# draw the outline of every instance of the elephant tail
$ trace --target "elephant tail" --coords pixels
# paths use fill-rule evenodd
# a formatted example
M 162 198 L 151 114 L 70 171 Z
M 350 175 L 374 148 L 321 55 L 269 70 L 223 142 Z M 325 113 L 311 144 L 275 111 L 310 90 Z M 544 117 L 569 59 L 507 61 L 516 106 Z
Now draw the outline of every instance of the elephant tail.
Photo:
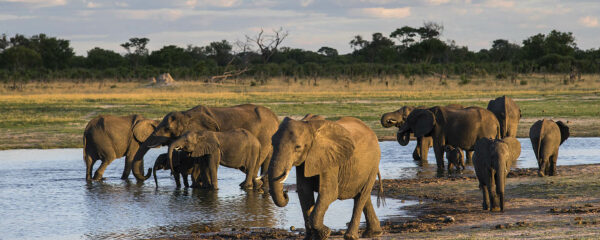
M 381 205 L 385 206 L 386 205 L 385 200 L 385 196 L 383 188 L 383 183 L 380 172 L 377 173 L 377 174 L 379 181 L 379 188 L 377 198 L 377 207 L 381 207 L 379 206 Z

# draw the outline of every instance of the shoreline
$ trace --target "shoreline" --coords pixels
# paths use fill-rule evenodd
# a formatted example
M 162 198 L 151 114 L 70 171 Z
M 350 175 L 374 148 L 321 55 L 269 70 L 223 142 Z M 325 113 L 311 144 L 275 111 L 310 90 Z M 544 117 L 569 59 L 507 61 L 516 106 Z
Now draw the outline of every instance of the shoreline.
M 412 217 L 397 217 L 380 220 L 384 232 L 380 239 L 462 239 L 477 238 L 494 239 L 517 238 L 587 238 L 600 235 L 600 170 L 600 163 L 593 164 L 565 165 L 558 167 L 558 176 L 548 177 L 537 177 L 537 168 L 518 168 L 511 170 L 507 178 L 506 195 L 506 208 L 504 213 L 491 212 L 481 210 L 481 192 L 478 188 L 478 182 L 474 174 L 458 174 L 440 178 L 432 177 L 421 177 L 406 179 L 384 179 L 383 184 L 386 197 L 401 200 L 418 200 L 419 204 L 402 207 Z M 192 238 L 211 239 L 303 239 L 303 229 L 292 230 L 276 228 L 237 229 L 233 231 L 224 231 L 206 228 L 206 232 L 196 232 L 189 235 L 157 238 L 155 239 L 188 239 Z M 345 230 L 333 230 L 330 239 L 342 239 Z M 376 183 L 372 193 L 376 193 L 380 186 Z

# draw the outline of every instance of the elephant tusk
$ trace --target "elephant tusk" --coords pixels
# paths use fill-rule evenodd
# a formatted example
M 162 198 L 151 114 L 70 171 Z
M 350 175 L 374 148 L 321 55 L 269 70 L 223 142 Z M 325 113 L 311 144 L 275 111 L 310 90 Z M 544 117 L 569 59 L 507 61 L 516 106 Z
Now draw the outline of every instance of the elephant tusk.
M 263 175 L 261 176 L 259 176 L 254 179 L 257 181 L 262 181 L 262 178 L 265 176 Z
M 290 172 L 291 171 L 286 171 L 286 173 L 284 177 L 281 181 L 279 181 L 282 185 L 288 177 Z

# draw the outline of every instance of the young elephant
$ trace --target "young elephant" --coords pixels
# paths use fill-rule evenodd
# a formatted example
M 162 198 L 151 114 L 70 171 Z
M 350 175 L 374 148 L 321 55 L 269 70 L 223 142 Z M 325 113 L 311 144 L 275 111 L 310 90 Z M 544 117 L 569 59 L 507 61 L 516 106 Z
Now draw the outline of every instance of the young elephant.
M 458 147 L 454 147 L 450 145 L 446 145 L 444 149 L 446 153 L 446 157 L 448 161 L 448 171 L 449 173 L 454 165 L 457 171 L 463 170 L 465 169 L 464 160 L 464 155 L 462 149 Z
M 570 135 L 568 126 L 561 121 L 553 122 L 555 121 L 543 119 L 545 120 L 540 120 L 534 123 L 530 129 L 529 135 L 536 158 L 539 166 L 538 173 L 539 176 L 549 175 L 552 176 L 556 175 L 556 165 L 559 147 Z
M 474 147 L 475 151 L 473 161 L 476 174 L 480 184 L 479 186 L 482 191 L 483 197 L 483 210 L 497 211 L 499 206 L 500 211 L 504 212 L 504 193 L 506 178 L 512 164 L 516 161 L 520 154 L 521 150 L 519 141 L 513 137 L 507 137 L 501 140 L 497 139 L 482 138 L 478 139 Z
M 119 116 L 105 115 L 100 115 L 89 121 L 85 129 L 83 139 L 83 156 L 86 167 L 86 180 L 92 180 L 92 168 L 97 159 L 103 161 L 93 177 L 94 180 L 101 180 L 106 167 L 117 158 L 125 156 L 125 166 L 121 178 L 126 180 L 132 170 L 132 164 L 134 157 L 140 146 L 151 134 L 159 123 L 153 120 L 147 119 L 140 115 Z M 148 171 L 147 177 L 149 177 L 150 171 Z M 143 165 L 140 165 L 142 169 L 143 172 Z
M 193 168 L 193 160 L 188 158 L 187 154 L 179 151 L 174 151 L 173 162 L 174 166 L 172 169 L 174 170 L 172 174 L 176 183 L 176 187 L 179 188 L 181 187 L 180 178 L 180 174 L 183 178 L 184 185 L 187 189 L 189 186 L 188 179 L 188 175 L 192 174 Z M 156 187 L 158 187 L 156 172 L 157 169 L 164 170 L 170 170 L 171 166 L 169 162 L 168 153 L 163 153 L 158 156 L 155 162 L 153 169 L 153 173 Z M 193 181 L 195 182 L 195 178 L 196 177 L 192 176 Z
M 257 138 L 247 130 L 243 129 L 235 129 L 224 132 L 204 131 L 192 131 L 184 134 L 169 145 L 168 155 L 172 166 L 173 156 L 173 151 L 178 150 L 185 153 L 189 153 L 191 158 L 185 158 L 182 164 L 193 160 L 198 162 L 201 169 L 199 178 L 202 180 L 202 187 L 214 189 L 218 189 L 217 176 L 218 165 L 239 169 L 246 174 L 246 180 L 239 185 L 245 189 L 256 189 L 262 187 L 262 181 L 257 177 L 258 171 L 262 163 L 260 160 L 266 158 L 260 150 L 261 145 Z

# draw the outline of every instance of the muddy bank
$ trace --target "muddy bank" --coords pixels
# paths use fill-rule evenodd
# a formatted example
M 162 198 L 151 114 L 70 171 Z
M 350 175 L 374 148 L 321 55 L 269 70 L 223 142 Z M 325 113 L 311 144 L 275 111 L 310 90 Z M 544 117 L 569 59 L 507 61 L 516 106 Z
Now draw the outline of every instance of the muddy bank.
M 489 212 L 481 210 L 482 193 L 478 188 L 478 182 L 474 174 L 468 173 L 440 178 L 430 177 L 411 179 L 386 179 L 383 183 L 387 198 L 409 199 L 418 200 L 420 204 L 404 207 L 413 217 L 390 218 L 381 222 L 384 232 L 382 239 L 441 239 L 474 238 L 500 239 L 509 238 L 588 238 L 600 235 L 600 164 L 564 166 L 558 167 L 558 176 L 541 178 L 537 176 L 537 170 L 533 168 L 521 169 L 513 169 L 507 178 L 506 193 L 506 208 L 504 213 Z M 185 236 L 176 236 L 171 239 L 303 239 L 303 229 L 266 229 L 244 229 L 198 232 Z M 343 238 L 343 230 L 332 233 L 331 239 Z M 374 192 L 379 190 L 376 184 Z

